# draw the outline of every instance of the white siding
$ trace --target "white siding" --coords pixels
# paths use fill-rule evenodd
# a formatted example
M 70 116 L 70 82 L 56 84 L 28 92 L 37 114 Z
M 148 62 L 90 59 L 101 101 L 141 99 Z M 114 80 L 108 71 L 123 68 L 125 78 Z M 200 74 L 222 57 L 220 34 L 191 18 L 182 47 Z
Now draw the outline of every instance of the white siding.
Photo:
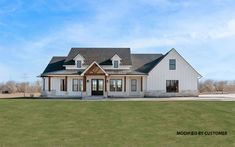
M 160 92 L 161 94 L 166 93 L 166 80 L 179 80 L 179 92 L 183 97 L 182 93 L 188 93 L 184 96 L 192 94 L 193 95 L 197 94 L 198 88 L 198 79 L 199 75 L 175 50 L 172 50 L 159 64 L 154 67 L 147 78 L 147 91 L 151 93 L 152 91 L 152 95 L 156 95 L 157 96 Z M 176 59 L 176 70 L 169 70 L 169 59 Z

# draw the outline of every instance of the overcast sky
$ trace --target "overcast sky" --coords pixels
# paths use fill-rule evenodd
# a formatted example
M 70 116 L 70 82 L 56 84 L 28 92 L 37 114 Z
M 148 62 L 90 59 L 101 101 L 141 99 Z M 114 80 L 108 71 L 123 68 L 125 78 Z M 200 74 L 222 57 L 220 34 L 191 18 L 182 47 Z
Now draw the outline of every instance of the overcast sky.
M 235 79 L 235 0 L 116 0 L 58 0 L 0 0 L 0 81 L 15 80 L 20 82 L 23 78 L 23 73 L 27 74 L 28 80 L 32 81 L 37 79 L 36 76 L 40 75 L 53 55 L 60 56 L 67 55 L 71 47 L 130 47 L 133 53 L 165 53 L 173 47 L 205 78 L 232 80 Z

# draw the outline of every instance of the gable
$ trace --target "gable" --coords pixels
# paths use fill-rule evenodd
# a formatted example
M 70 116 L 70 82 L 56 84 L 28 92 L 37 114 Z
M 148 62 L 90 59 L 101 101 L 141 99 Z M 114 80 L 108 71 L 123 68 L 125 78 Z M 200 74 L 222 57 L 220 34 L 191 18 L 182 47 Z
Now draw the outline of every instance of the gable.
M 112 60 L 116 60 L 120 61 L 122 59 L 116 54 L 110 59 Z
M 181 70 L 189 73 L 189 72 L 199 78 L 203 77 L 187 62 L 175 49 L 173 49 L 171 50 L 163 56 L 163 57 L 159 62 L 152 70 L 157 69 L 157 70 L 173 72 L 179 72 Z M 169 60 L 171 59 L 176 59 L 176 70 L 170 71 L 169 70 Z
M 93 62 L 81 75 L 83 76 L 84 75 L 109 75 L 95 62 Z
M 84 57 L 82 55 L 78 54 L 76 55 L 78 56 L 74 56 L 76 57 L 72 60 L 76 60 L 74 61 L 79 60 L 84 60 Z

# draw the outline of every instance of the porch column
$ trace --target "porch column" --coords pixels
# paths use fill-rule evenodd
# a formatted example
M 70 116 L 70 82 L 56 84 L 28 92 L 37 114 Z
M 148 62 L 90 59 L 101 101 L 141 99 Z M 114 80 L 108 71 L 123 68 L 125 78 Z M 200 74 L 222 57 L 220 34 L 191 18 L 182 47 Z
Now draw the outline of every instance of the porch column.
M 65 76 L 65 91 L 67 91 L 67 86 L 68 84 L 67 83 L 68 79 L 67 81 L 67 76 Z
M 48 91 L 51 91 L 51 77 L 49 75 L 48 80 Z
M 141 93 L 143 90 L 143 77 L 141 75 Z
M 105 92 L 107 92 L 107 76 L 105 76 L 105 81 L 104 79 L 105 86 L 104 84 L 105 88 Z
M 126 92 L 126 75 L 124 78 L 124 92 Z
M 45 91 L 45 77 L 43 77 L 43 91 Z
M 86 76 L 83 76 L 83 92 L 86 92 Z

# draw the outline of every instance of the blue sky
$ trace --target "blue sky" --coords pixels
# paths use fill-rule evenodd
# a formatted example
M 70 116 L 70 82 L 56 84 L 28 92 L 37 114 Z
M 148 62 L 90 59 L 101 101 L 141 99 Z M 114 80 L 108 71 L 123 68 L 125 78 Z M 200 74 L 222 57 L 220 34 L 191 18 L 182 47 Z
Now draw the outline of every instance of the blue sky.
M 134 53 L 165 53 L 174 47 L 198 72 L 202 74 L 205 79 L 228 80 L 235 80 L 235 15 L 234 11 L 235 7 L 235 0 L 229 0 L 145 0 L 90 0 L 10 0 L 0 0 L 0 81 L 14 80 L 22 82 L 24 73 L 27 73 L 27 80 L 32 81 L 37 80 L 36 76 L 40 75 L 53 55 L 60 56 L 67 55 L 71 47 L 130 47 Z

